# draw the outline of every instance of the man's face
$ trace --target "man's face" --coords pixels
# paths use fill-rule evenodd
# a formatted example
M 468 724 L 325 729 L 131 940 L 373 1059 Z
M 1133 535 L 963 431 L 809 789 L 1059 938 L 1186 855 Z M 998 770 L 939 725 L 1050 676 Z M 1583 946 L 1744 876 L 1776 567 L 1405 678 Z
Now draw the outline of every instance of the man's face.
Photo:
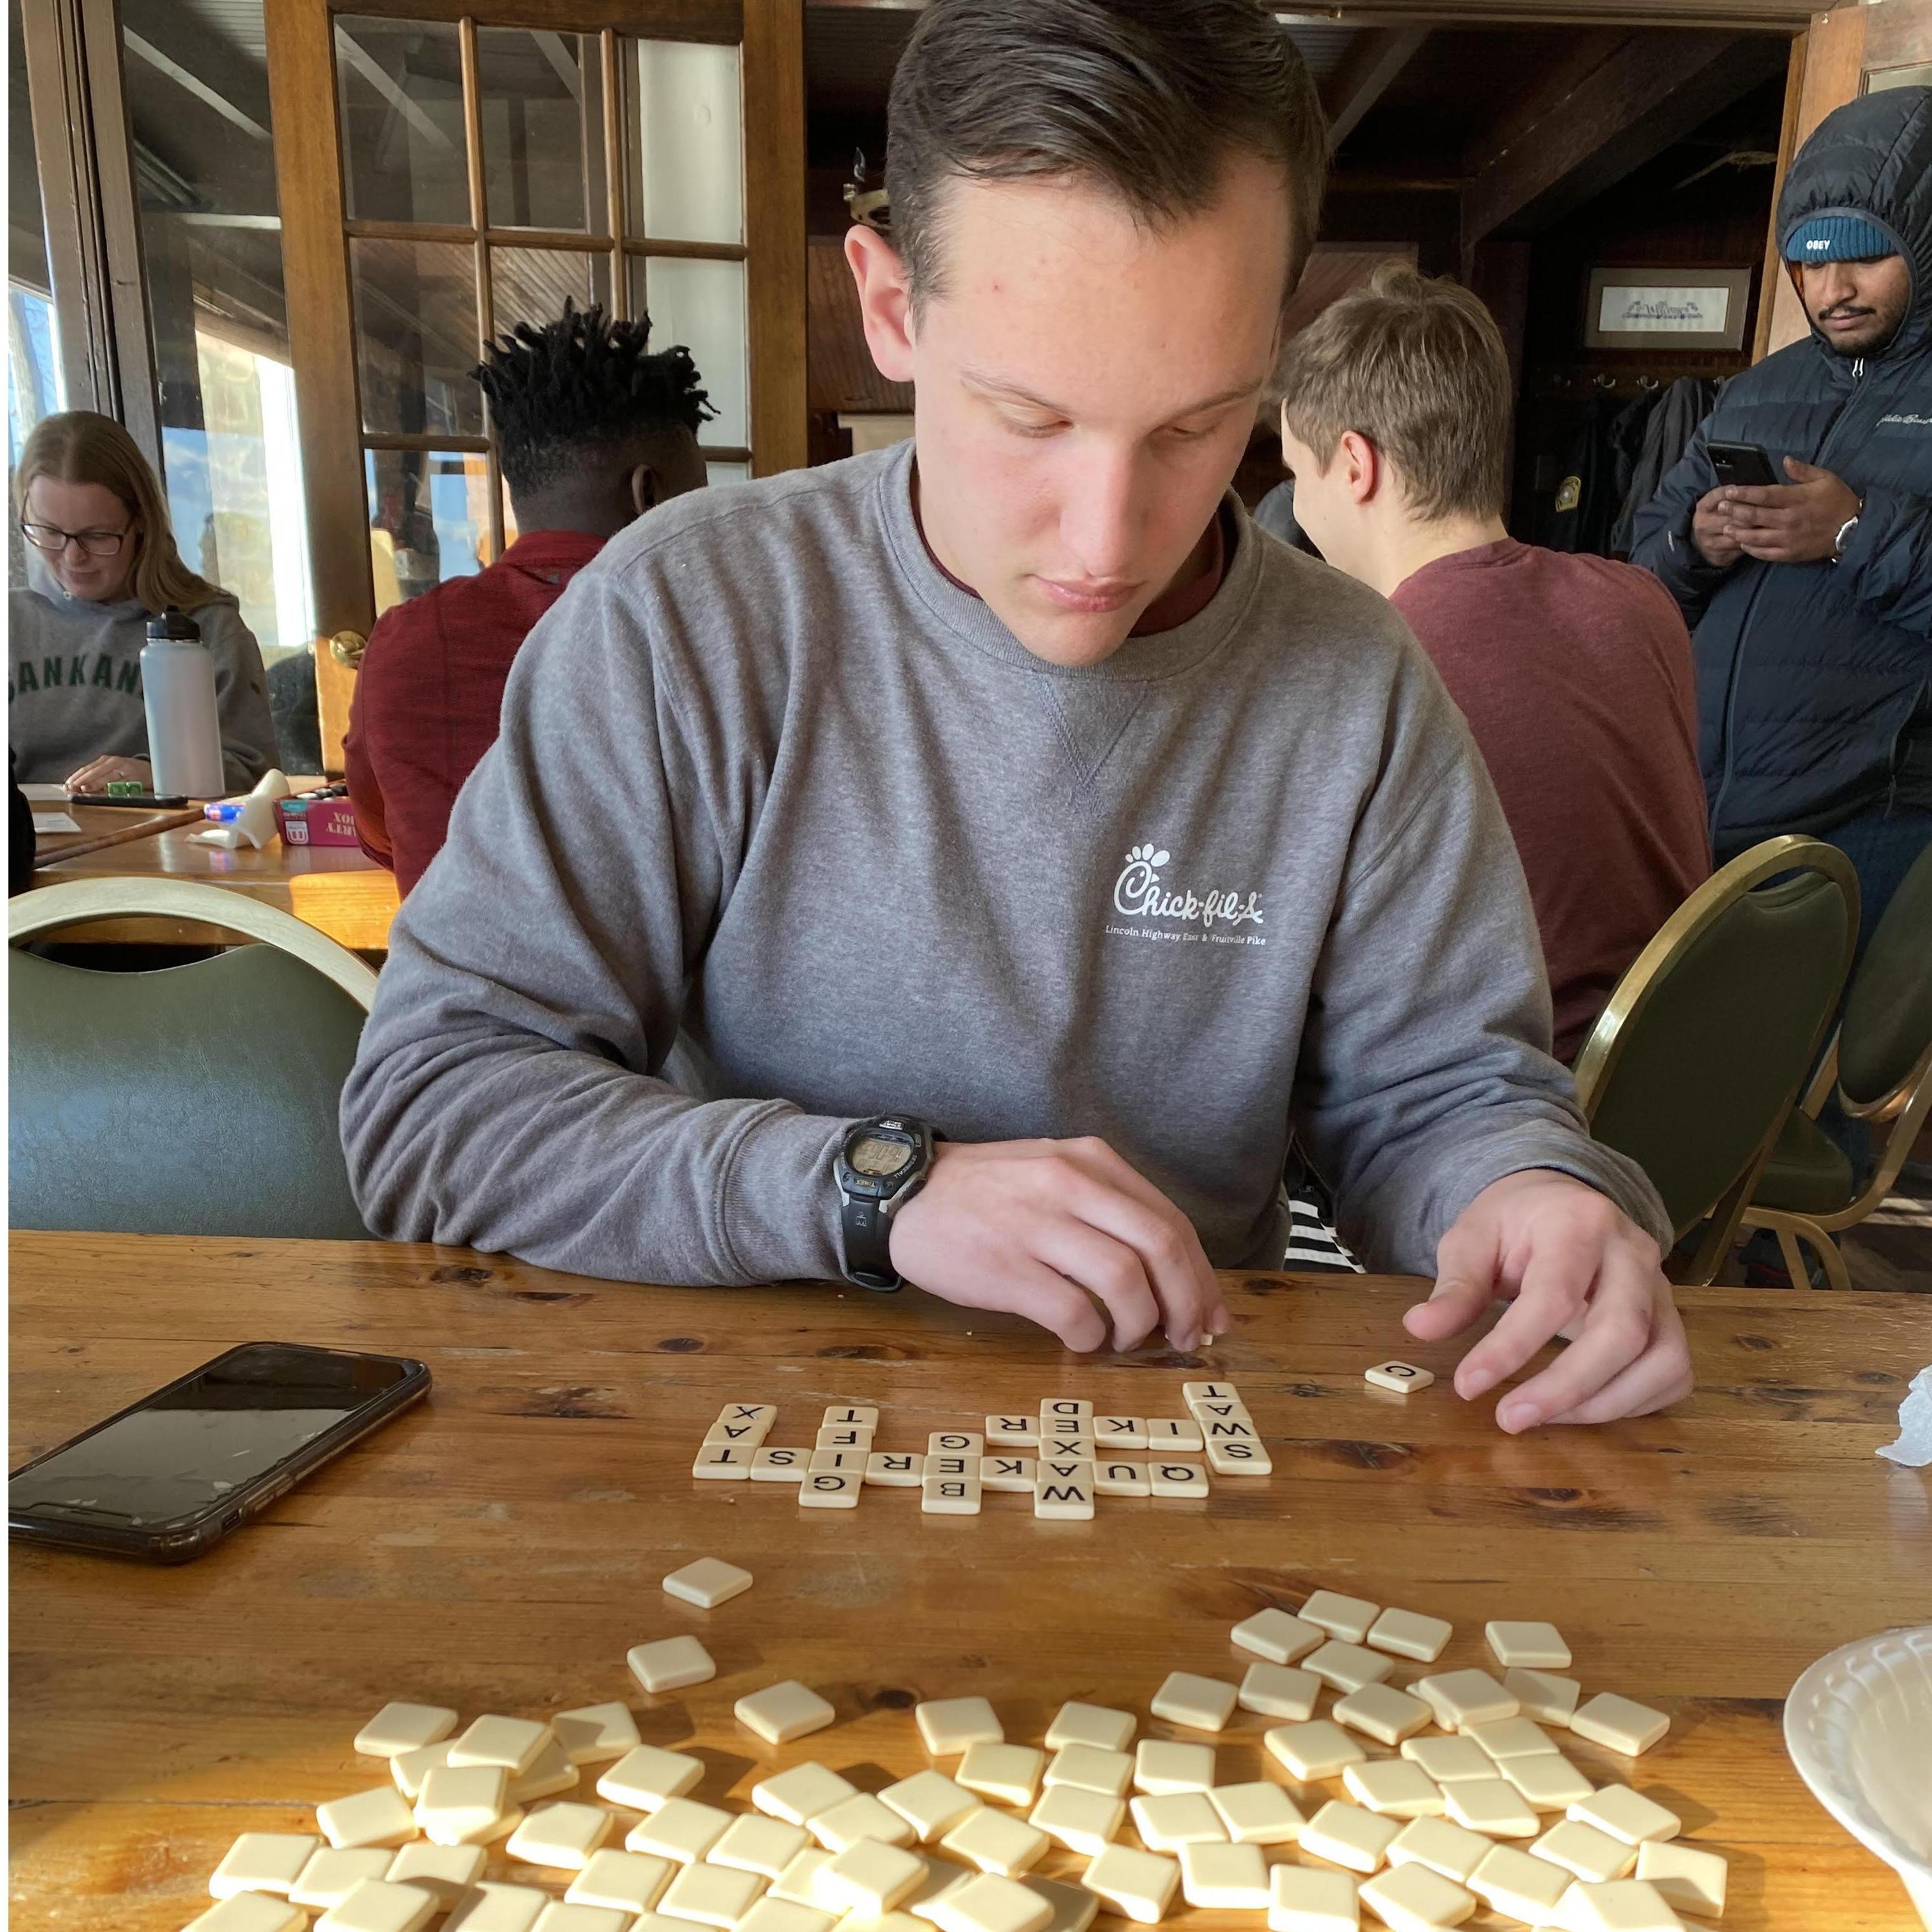
M 1895 254 L 1868 260 L 1798 264 L 1797 271 L 1805 309 L 1834 350 L 1845 356 L 1868 355 L 1884 348 L 1904 322 L 1910 302 L 1911 282 L 1908 265 L 1903 255 Z
M 1358 574 L 1352 562 L 1366 534 L 1368 513 L 1351 486 L 1339 448 L 1324 466 L 1311 449 L 1295 436 L 1284 422 L 1282 430 L 1282 458 L 1294 482 L 1294 509 L 1296 522 L 1328 562 L 1352 574 Z
M 1050 662 L 1084 666 L 1108 657 L 1186 562 L 1203 536 L 1245 448 L 1275 351 L 1292 237 L 1289 195 L 1279 168 L 1240 157 L 1230 162 L 1216 205 L 1169 230 L 1148 232 L 1102 188 L 1075 180 L 952 182 L 946 187 L 938 244 L 940 284 L 912 314 L 898 260 L 878 236 L 856 228 L 848 239 L 874 358 L 887 377 L 914 383 L 920 510 L 928 540 L 944 566 L 977 592 L 1027 648 Z

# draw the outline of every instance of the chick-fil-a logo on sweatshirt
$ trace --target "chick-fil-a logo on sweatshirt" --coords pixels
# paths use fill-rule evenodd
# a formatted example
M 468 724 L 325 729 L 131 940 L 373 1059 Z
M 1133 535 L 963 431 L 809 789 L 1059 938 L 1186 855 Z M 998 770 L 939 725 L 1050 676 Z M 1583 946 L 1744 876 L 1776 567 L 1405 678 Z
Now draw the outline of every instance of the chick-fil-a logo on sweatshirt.
M 1170 863 L 1171 854 L 1148 842 L 1131 848 L 1114 885 L 1112 904 L 1118 912 L 1129 916 L 1197 924 L 1210 931 L 1217 926 L 1237 927 L 1250 922 L 1258 926 L 1264 922 L 1258 893 L 1228 888 L 1210 892 L 1203 898 L 1191 890 L 1164 891 L 1160 868 Z

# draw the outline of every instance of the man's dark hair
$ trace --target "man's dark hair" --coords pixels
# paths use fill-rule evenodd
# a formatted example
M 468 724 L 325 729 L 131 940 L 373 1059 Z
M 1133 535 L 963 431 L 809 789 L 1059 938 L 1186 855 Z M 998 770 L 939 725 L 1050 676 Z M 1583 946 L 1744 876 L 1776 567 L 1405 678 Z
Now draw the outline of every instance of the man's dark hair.
M 680 345 L 655 353 L 649 352 L 650 319 L 611 320 L 597 306 L 579 311 L 567 298 L 562 317 L 538 328 L 524 322 L 491 344 L 473 374 L 487 400 L 503 473 L 513 492 L 540 490 L 582 461 L 586 448 L 616 452 L 640 439 L 682 426 L 695 435 L 712 411 L 689 351 Z
M 1287 32 L 1258 0 L 934 0 L 922 14 L 894 74 L 890 100 L 886 175 L 891 238 L 907 263 L 915 302 L 938 289 L 940 199 L 950 176 L 994 180 L 1079 176 L 1111 188 L 1148 226 L 1168 226 L 1211 205 L 1230 154 L 1252 152 L 1283 167 L 1295 216 L 1285 302 L 1298 283 L 1315 237 L 1327 172 L 1326 124 L 1307 70 Z

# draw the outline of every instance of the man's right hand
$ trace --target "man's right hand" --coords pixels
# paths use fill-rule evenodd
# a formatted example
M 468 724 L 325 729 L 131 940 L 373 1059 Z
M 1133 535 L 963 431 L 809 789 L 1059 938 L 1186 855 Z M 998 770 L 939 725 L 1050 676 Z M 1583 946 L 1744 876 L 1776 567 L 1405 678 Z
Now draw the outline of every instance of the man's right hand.
M 1730 511 L 1731 493 L 1728 487 L 1720 486 L 1706 493 L 1696 504 L 1691 527 L 1692 539 L 1705 560 L 1715 568 L 1727 568 L 1738 562 L 1744 553 L 1732 534 Z
M 1185 1215 L 1102 1139 L 1091 1138 L 978 1144 L 940 1142 L 926 1184 L 894 1218 L 890 1242 L 892 1263 L 910 1286 L 959 1305 L 1019 1313 L 1052 1331 L 1071 1349 L 1092 1351 L 1112 1337 L 1117 1350 L 1133 1349 L 1160 1328 L 1172 1347 L 1185 1351 L 1228 1328 L 1231 1317 L 1196 1232 Z

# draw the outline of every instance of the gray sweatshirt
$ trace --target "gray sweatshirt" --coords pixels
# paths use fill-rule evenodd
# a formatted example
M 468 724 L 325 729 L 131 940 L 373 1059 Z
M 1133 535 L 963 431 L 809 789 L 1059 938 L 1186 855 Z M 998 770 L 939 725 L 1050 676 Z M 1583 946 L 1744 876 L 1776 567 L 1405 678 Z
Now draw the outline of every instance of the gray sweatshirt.
M 1559 1168 L 1597 1186 L 1661 1238 L 1661 1208 L 1636 1169 L 1585 1136 L 1566 1072 L 1549 1057 L 1550 1003 L 1521 867 L 1468 731 L 1401 620 L 1380 596 L 1234 518 L 1238 534 L 1220 590 L 1198 616 L 1081 670 L 1042 662 L 932 562 L 910 506 L 910 446 L 675 500 L 614 539 L 532 631 L 511 674 L 499 739 L 458 797 L 446 846 L 403 908 L 341 1112 L 352 1183 L 370 1227 L 395 1237 L 475 1245 L 597 1276 L 685 1285 L 842 1274 L 834 1150 L 855 1118 L 910 1112 L 960 1141 L 1100 1135 L 1185 1210 L 1216 1265 L 1278 1265 L 1289 1235 L 1280 1182 L 1291 1121 L 1338 1192 L 1342 1228 L 1373 1267 L 1427 1272 L 1438 1236 L 1480 1188 L 1526 1166 Z M 674 1042 L 694 1070 L 682 1091 L 664 1076 Z
M 70 597 L 44 568 L 31 566 L 31 586 L 9 592 L 8 682 L 10 741 L 22 782 L 58 783 L 97 758 L 110 755 L 145 759 L 149 755 L 140 662 L 149 614 L 134 599 L 104 604 Z M 280 759 L 260 650 L 232 596 L 224 592 L 189 614 L 213 657 L 226 784 L 232 790 L 249 790 Z

